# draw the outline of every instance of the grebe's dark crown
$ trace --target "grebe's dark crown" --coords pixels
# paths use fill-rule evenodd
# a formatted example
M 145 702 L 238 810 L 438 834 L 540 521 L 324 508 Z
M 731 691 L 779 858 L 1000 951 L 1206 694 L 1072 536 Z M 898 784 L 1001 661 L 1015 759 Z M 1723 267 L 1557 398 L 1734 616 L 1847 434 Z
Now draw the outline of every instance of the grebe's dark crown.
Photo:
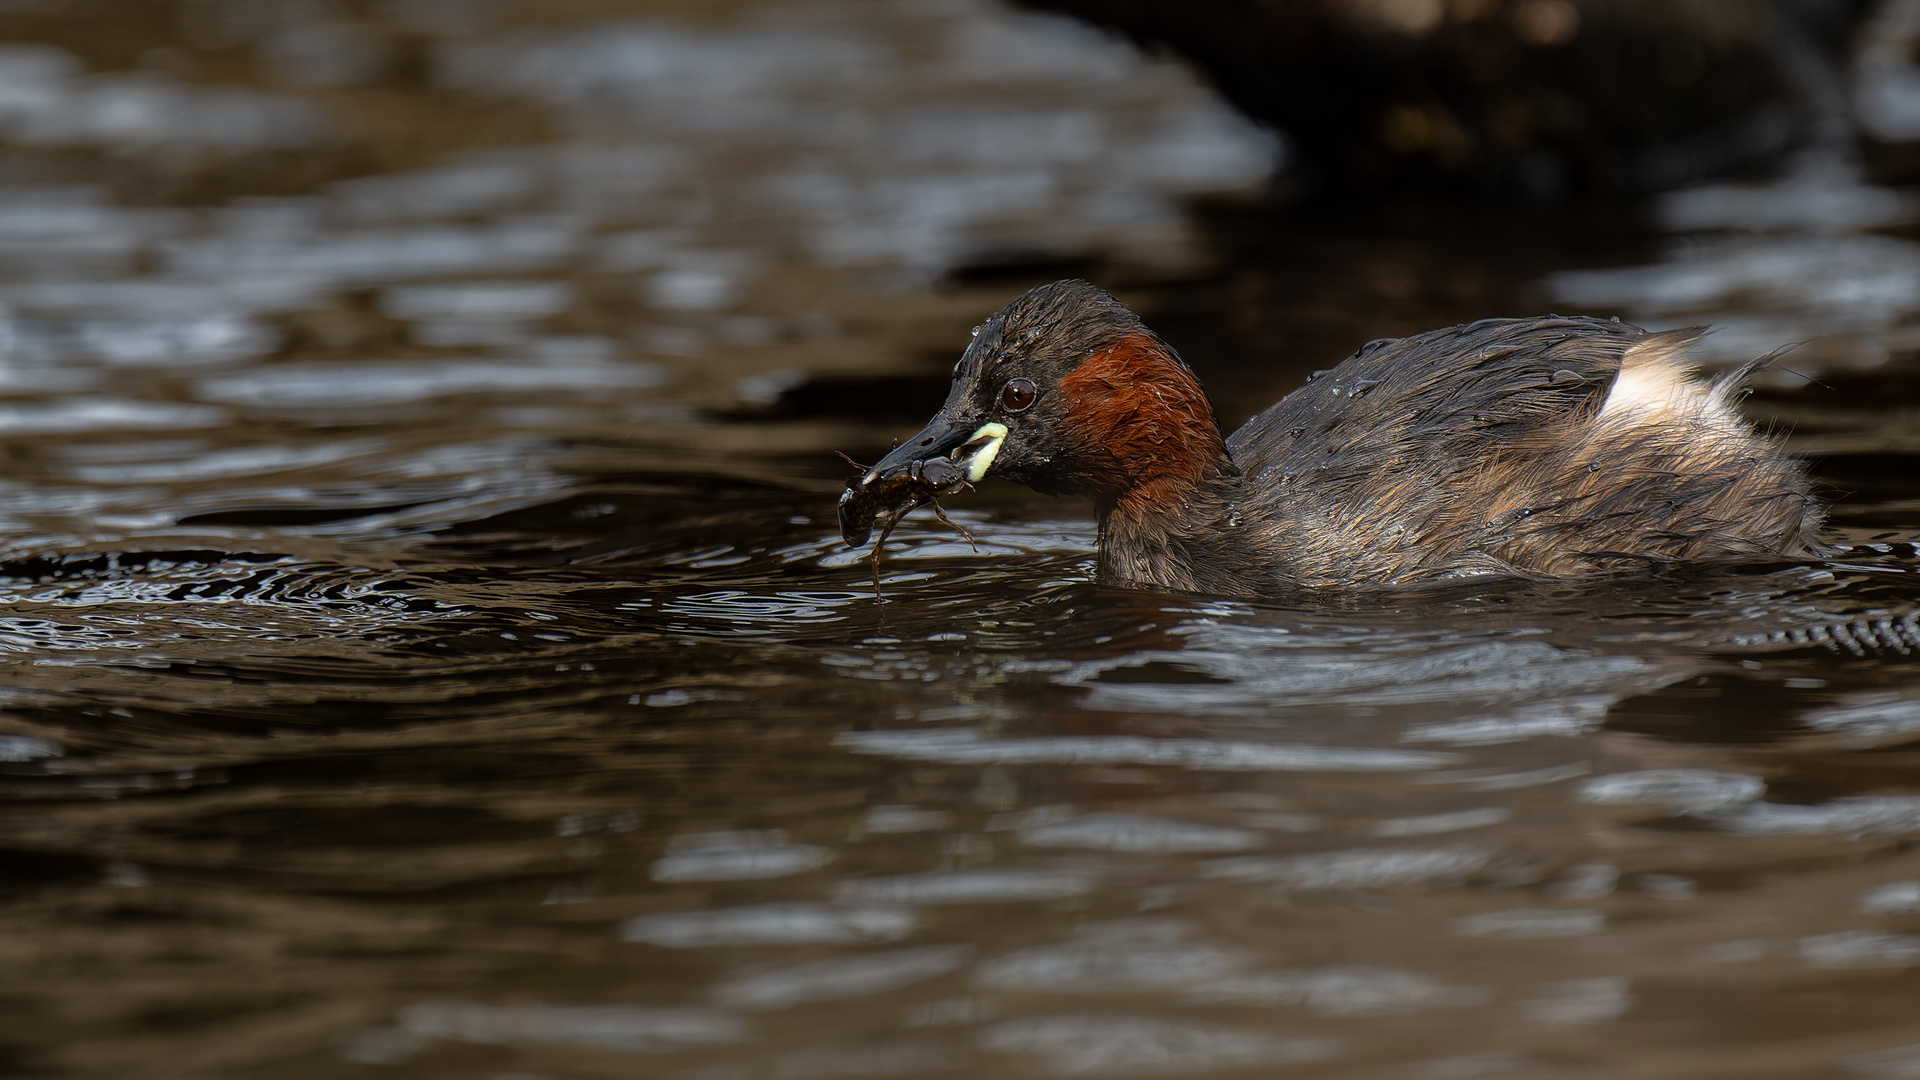
M 1066 374 L 1086 356 L 1123 339 L 1145 336 L 1173 356 L 1173 352 L 1131 311 L 1107 293 L 1084 280 L 1070 279 L 1039 286 L 1018 297 L 980 326 L 953 371 L 956 378 L 984 378 L 1005 374 L 1001 369 L 1018 360 L 1028 369 L 1021 374 L 1055 379 Z

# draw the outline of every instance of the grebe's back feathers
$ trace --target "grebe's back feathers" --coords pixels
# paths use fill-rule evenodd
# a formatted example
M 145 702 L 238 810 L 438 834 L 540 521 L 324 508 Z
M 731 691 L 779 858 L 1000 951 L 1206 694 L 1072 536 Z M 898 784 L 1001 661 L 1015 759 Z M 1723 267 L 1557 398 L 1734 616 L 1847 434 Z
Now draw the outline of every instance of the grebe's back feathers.
M 1471 572 L 1563 574 L 1602 567 L 1626 551 L 1650 559 L 1815 551 L 1820 513 L 1801 466 L 1742 420 L 1732 403 L 1737 381 L 1700 382 L 1684 358 L 1700 329 L 1649 332 L 1613 320 L 1556 318 L 1484 321 L 1370 345 L 1257 416 L 1227 439 L 1228 452 L 1245 476 L 1242 512 L 1269 550 L 1293 553 L 1275 572 L 1302 585 L 1373 580 L 1387 585 Z

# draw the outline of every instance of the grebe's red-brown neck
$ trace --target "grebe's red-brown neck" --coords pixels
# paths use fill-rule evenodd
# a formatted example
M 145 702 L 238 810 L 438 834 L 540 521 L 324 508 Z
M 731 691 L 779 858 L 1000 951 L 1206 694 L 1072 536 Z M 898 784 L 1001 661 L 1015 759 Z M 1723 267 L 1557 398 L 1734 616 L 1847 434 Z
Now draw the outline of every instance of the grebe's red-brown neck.
M 1058 382 L 1067 403 L 1060 437 L 1075 448 L 1081 489 L 1094 497 L 1103 509 L 1138 517 L 1152 513 L 1154 502 L 1184 499 L 1218 477 L 1226 463 L 1224 442 L 1209 401 L 1193 375 L 1159 339 L 1143 333 L 1124 337 L 1091 353 Z
M 1058 382 L 1067 407 L 1059 427 L 1062 442 L 1074 448 L 1081 490 L 1095 499 L 1100 525 L 1101 578 L 1105 580 L 1145 584 L 1172 581 L 1191 588 L 1199 583 L 1190 542 L 1201 532 L 1217 544 L 1238 487 L 1238 471 L 1231 462 L 1211 404 L 1194 375 L 1163 342 L 1143 329 L 1093 351 Z

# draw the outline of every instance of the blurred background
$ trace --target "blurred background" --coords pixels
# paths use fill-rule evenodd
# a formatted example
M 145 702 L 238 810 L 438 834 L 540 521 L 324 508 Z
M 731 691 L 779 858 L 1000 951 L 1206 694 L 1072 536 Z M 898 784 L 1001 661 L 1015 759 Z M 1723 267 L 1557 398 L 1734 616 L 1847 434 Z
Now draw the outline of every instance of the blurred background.
M 415 364 L 364 371 L 376 383 L 406 376 L 486 389 L 521 378 L 572 386 L 576 422 L 655 421 L 692 410 L 857 424 L 838 436 L 872 446 L 872 421 L 922 413 L 936 399 L 954 334 L 1024 284 L 1076 274 L 1128 292 L 1201 367 L 1233 421 L 1369 338 L 1551 305 L 1729 327 L 1711 342 L 1723 361 L 1812 336 L 1821 359 L 1874 367 L 1900 348 L 1914 262 L 1897 232 L 1914 210 L 1901 187 L 1920 166 L 1920 72 L 1910 56 L 1920 10 L 1865 1 L 1302 0 L 1276 4 L 845 4 L 518 4 L 510 0 L 184 0 L 125 8 L 22 0 L 4 13 L 0 116 L 6 134 L 4 260 L 15 385 L 107 368 L 130 397 L 153 379 L 208 407 L 315 403 L 363 371 L 308 363 L 372 356 Z M 590 405 L 593 388 L 649 388 Z M 510 357 L 508 367 L 420 361 Z M 1557 273 L 1640 263 L 1640 273 Z
M 1920 363 L 1920 0 L 146 0 L 0 0 L 0 963 L 0 1074 L 49 1077 L 766 1078 L 957 1076 L 1920 1077 L 1920 666 Z M 1814 464 L 1848 553 L 1836 562 L 1524 589 L 1499 583 L 1381 603 L 1239 604 L 1093 587 L 1088 507 L 990 483 L 949 501 L 979 548 L 912 518 L 873 598 L 865 556 L 839 544 L 831 509 L 851 456 L 870 461 L 937 407 L 969 328 L 1029 286 L 1072 275 L 1114 290 L 1194 364 L 1229 428 L 1367 341 L 1483 317 L 1555 311 L 1716 328 L 1697 359 L 1720 368 L 1793 344 L 1746 405 Z

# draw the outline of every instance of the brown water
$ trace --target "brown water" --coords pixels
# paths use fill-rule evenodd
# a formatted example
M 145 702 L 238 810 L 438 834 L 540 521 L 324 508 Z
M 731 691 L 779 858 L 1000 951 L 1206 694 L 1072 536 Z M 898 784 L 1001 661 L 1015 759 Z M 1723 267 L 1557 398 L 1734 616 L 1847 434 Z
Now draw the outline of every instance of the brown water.
M 46 1077 L 769 1078 L 936 1076 L 1783 1077 L 1920 1076 L 1920 664 L 1916 374 L 1905 335 L 1920 306 L 1920 247 L 1814 220 L 1663 249 L 1616 212 L 1480 215 L 1438 207 L 1337 211 L 1238 203 L 1278 166 L 1276 144 L 1217 107 L 1191 75 L 1066 23 L 977 3 L 639 5 L 379 4 L 42 5 L 5 17 L 29 50 L 0 53 L 0 299 L 9 309 L 0 436 L 10 467 L 0 508 L 0 796 L 0 1071 Z M 1555 305 L 1814 343 L 1749 405 L 1816 457 L 1850 553 L 1828 565 L 1744 564 L 1546 587 L 1475 581 L 1380 602 L 1258 605 L 1094 587 L 1086 508 L 993 487 L 951 501 L 979 548 L 918 517 L 901 528 L 875 603 L 863 559 L 835 538 L 836 449 L 870 456 L 923 419 L 969 326 L 1029 282 L 1072 271 L 1115 285 L 1192 357 L 1233 422 L 1370 337 Z

